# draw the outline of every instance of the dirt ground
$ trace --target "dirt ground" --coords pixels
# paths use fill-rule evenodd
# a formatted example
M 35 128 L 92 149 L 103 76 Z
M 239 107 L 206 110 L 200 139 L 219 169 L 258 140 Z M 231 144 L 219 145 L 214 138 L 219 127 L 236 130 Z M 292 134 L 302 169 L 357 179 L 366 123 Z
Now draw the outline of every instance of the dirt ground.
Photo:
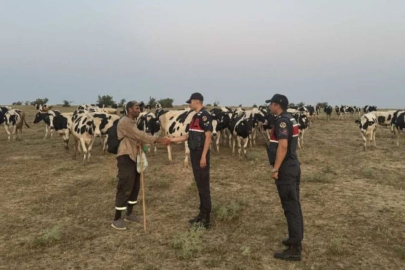
M 286 235 L 286 224 L 275 185 L 270 178 L 270 171 L 262 139 L 254 149 L 248 149 L 247 159 L 237 159 L 228 147 L 222 146 L 219 153 L 212 151 L 211 182 L 213 206 L 213 227 L 210 231 L 190 230 L 187 220 L 197 214 L 198 198 L 191 170 L 183 167 L 184 145 L 174 146 L 174 163 L 169 165 L 164 147 L 159 146 L 157 155 L 148 154 L 149 167 L 145 175 L 148 231 L 144 233 L 142 224 L 129 224 L 127 231 L 119 232 L 109 227 L 113 217 L 116 180 L 116 161 L 114 155 L 102 153 L 102 147 L 96 139 L 91 162 L 84 168 L 80 158 L 72 159 L 73 141 L 69 152 L 63 149 L 63 140 L 57 136 L 44 140 L 44 123 L 32 124 L 36 112 L 32 106 L 20 107 L 26 111 L 30 129 L 24 128 L 22 141 L 8 143 L 4 128 L 0 128 L 0 180 L 1 186 L 0 207 L 0 269 L 233 269 L 405 269 L 405 165 L 402 158 L 405 150 L 405 141 L 402 137 L 400 148 L 396 147 L 390 129 L 378 127 L 376 150 L 363 151 L 360 133 L 354 118 L 338 120 L 334 114 L 332 121 L 326 121 L 323 113 L 305 135 L 305 148 L 299 151 L 302 170 L 301 196 L 305 226 L 305 238 L 303 244 L 303 261 L 294 263 L 273 260 L 273 253 L 283 248 L 280 242 Z M 139 204 L 134 211 L 140 214 L 142 209 Z M 61 108 L 62 112 L 74 110 Z

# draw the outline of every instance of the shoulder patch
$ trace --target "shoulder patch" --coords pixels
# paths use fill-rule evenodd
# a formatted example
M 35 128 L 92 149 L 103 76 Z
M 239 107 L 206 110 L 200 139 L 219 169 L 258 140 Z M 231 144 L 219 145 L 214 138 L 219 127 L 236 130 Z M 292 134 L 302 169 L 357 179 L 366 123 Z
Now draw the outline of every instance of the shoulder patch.
M 282 128 L 286 128 L 286 123 L 284 122 L 282 122 L 278 125 Z

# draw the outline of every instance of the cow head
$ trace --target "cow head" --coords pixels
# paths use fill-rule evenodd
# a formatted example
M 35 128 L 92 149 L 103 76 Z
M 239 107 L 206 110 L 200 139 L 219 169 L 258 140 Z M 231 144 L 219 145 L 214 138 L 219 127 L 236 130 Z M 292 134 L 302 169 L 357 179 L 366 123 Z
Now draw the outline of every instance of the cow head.
M 153 118 L 153 117 L 148 120 L 147 118 L 146 121 L 147 121 L 146 128 L 146 132 L 151 134 L 153 135 L 159 131 L 160 129 L 160 123 L 158 118 Z
M 4 122 L 6 126 L 9 126 L 10 124 L 15 125 L 18 120 L 19 115 L 17 113 L 10 111 L 9 111 L 5 114 L 4 118 Z
M 212 120 L 212 125 L 213 129 L 212 133 L 212 137 L 215 139 L 219 130 L 218 129 L 218 120 L 214 120 L 216 119 Z
M 108 123 L 107 117 L 106 114 L 96 113 L 97 114 L 93 114 L 94 135 L 97 137 L 99 137 L 103 134 L 103 130 Z
M 365 115 L 363 115 L 360 120 L 355 120 L 355 123 L 359 124 L 360 131 L 363 133 L 366 133 L 369 127 L 370 127 L 376 124 L 376 119 L 373 119 L 369 118 Z

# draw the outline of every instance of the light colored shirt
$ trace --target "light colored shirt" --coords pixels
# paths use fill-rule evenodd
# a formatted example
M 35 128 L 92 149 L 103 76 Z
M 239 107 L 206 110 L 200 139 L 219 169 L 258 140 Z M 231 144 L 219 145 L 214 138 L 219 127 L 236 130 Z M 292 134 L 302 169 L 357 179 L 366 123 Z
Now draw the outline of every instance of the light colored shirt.
M 118 139 L 121 140 L 117 153 L 117 157 L 124 155 L 129 155 L 132 160 L 136 163 L 136 158 L 138 153 L 138 149 L 140 144 L 153 144 L 157 138 L 153 136 L 149 135 L 142 131 L 137 128 L 136 121 L 126 116 L 125 116 L 120 119 L 117 127 L 117 131 Z

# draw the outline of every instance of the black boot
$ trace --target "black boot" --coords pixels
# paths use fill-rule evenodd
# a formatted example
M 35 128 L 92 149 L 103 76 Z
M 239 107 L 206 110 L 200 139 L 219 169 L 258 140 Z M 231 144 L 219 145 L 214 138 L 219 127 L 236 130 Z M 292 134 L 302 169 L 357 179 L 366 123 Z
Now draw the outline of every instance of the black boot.
M 291 247 L 289 246 L 294 245 L 290 242 L 289 238 L 285 238 L 287 239 L 282 240 L 282 244 L 287 247 Z M 302 250 L 302 245 L 303 244 L 299 243 L 297 245 L 300 251 Z
M 288 247 L 288 249 L 287 249 L 282 252 L 276 253 L 274 254 L 274 258 L 289 261 L 300 261 L 301 259 L 301 249 L 300 244 L 293 244 Z
M 203 216 L 203 214 L 201 210 L 198 215 L 194 218 L 189 220 L 190 225 L 191 224 L 194 224 L 200 222 Z
M 204 213 L 202 218 L 201 221 L 202 225 L 205 229 L 209 229 L 211 227 L 210 218 L 210 213 Z
M 282 240 L 282 244 L 285 246 L 289 247 L 291 244 L 289 241 L 289 238 L 285 238 L 287 239 Z

